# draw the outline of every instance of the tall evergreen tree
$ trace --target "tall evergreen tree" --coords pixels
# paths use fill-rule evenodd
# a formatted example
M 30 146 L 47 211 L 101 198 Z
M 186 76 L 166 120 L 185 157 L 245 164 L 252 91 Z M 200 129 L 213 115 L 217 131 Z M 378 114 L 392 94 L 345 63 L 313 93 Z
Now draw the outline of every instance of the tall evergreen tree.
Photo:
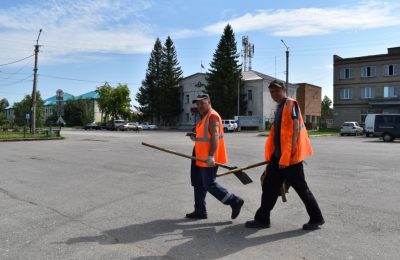
M 143 117 L 147 119 L 155 122 L 159 122 L 161 115 L 160 96 L 162 65 L 162 45 L 161 41 L 157 38 L 150 56 L 146 73 L 145 79 L 142 84 L 136 96 L 136 100 L 138 101 L 139 105 L 138 110 L 143 113 Z
M 236 43 L 234 33 L 231 26 L 228 24 L 225 28 L 213 57 L 212 61 L 210 64 L 210 68 L 206 78 L 208 83 L 206 87 L 206 90 L 210 96 L 213 106 L 223 118 L 233 118 L 234 115 L 237 115 L 238 97 L 238 87 L 239 85 L 240 105 L 240 113 L 244 114 L 246 107 L 245 97 L 243 93 L 242 94 L 244 85 L 242 81 L 241 70 L 241 64 L 239 64 L 239 54 L 237 51 Z
M 179 88 L 178 84 L 181 78 L 183 73 L 178 61 L 175 47 L 171 38 L 168 36 L 164 44 L 162 52 L 162 79 L 160 101 L 161 109 L 162 107 L 161 113 L 162 123 L 166 125 L 174 125 L 178 117 L 182 110 L 181 105 L 179 92 Z

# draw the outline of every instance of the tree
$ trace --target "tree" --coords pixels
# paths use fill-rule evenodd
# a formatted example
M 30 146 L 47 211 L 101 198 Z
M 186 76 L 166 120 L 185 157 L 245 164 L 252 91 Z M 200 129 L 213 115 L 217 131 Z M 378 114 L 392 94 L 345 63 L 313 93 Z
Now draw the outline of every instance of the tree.
M 80 99 L 76 100 L 72 99 L 74 100 L 69 100 L 65 103 L 64 108 L 64 121 L 65 119 L 67 125 L 70 126 L 82 126 L 87 124 L 93 122 L 94 118 L 94 114 L 93 107 L 90 100 L 84 100 Z M 57 115 L 55 113 L 55 119 L 58 119 Z
M 0 125 L 4 124 L 7 120 L 6 121 L 6 117 L 4 113 L 4 109 L 8 107 L 9 105 L 9 103 L 7 99 L 4 98 L 0 100 Z
M 4 98 L 0 100 L 0 112 L 4 112 L 2 111 L 9 106 L 9 103 L 7 99 L 5 98 Z
M 241 66 L 238 59 L 240 54 L 237 51 L 236 43 L 234 33 L 229 23 L 225 28 L 213 57 L 212 61 L 210 64 L 210 68 L 206 78 L 208 83 L 206 87 L 206 90 L 210 96 L 213 106 L 223 118 L 231 118 L 237 114 L 238 93 L 240 96 L 239 101 L 240 111 L 243 115 L 246 108 L 245 95 L 242 93 L 244 85 L 241 79 Z M 238 84 L 239 85 L 239 94 L 238 92 Z
M 142 86 L 140 87 L 138 92 L 136 96 L 136 100 L 137 100 L 140 106 L 136 108 L 143 114 L 143 117 L 151 121 L 155 121 L 159 122 L 161 118 L 160 92 L 162 77 L 161 79 L 162 71 L 162 59 L 163 53 L 162 45 L 161 41 L 157 38 L 150 56 L 147 69 L 145 78 L 142 82 Z
M 329 97 L 325 95 L 324 98 L 321 103 L 321 115 L 322 117 L 327 116 L 329 116 L 333 114 L 333 109 L 331 108 L 332 102 L 329 98 Z
M 26 114 L 32 114 L 32 98 L 30 95 L 26 95 L 23 100 L 14 104 L 14 121 L 16 124 L 21 126 L 26 124 Z M 43 115 L 43 101 L 42 99 L 39 91 L 37 91 L 36 96 L 37 103 L 36 104 L 36 123 L 38 127 L 42 126 L 44 122 L 43 121 L 44 116 Z
M 98 87 L 96 91 L 99 93 L 99 99 L 97 100 L 99 108 L 99 110 L 103 113 L 104 117 L 104 122 L 111 116 L 113 123 L 115 119 L 121 116 L 125 118 L 129 116 L 130 110 L 130 90 L 126 84 L 122 85 L 120 84 L 114 88 L 107 83 L 104 86 Z
M 180 99 L 179 90 L 178 84 L 182 77 L 183 73 L 178 61 L 176 51 L 172 39 L 168 36 L 163 47 L 162 51 L 161 76 L 160 103 L 159 103 L 161 107 L 160 112 L 161 120 L 164 124 L 169 125 L 174 125 L 174 122 L 182 111 Z
M 110 105 L 109 104 L 109 100 L 111 96 L 112 88 L 108 83 L 106 83 L 102 86 L 97 88 L 96 92 L 99 93 L 99 98 L 97 99 L 97 103 L 100 111 L 102 114 L 102 119 L 105 124 L 106 122 L 109 117 L 111 113 L 110 108 L 109 110 Z

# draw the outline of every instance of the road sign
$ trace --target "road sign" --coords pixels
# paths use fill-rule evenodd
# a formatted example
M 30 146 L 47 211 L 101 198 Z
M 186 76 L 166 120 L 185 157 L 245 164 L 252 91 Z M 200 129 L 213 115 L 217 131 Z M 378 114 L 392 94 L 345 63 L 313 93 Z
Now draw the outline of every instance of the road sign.
M 26 119 L 30 119 L 30 114 L 28 112 L 26 115 Z

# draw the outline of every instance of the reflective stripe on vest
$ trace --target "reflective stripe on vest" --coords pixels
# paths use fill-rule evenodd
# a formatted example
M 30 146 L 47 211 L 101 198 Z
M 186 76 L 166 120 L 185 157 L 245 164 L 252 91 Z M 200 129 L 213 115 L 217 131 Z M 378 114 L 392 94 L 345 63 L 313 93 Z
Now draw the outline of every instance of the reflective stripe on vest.
M 209 118 L 211 114 L 212 113 L 208 113 L 206 116 L 204 125 L 203 130 L 203 136 L 201 137 L 197 137 L 196 136 L 195 141 L 200 142 L 208 142 L 212 139 L 208 137 L 208 136 Z M 223 134 L 221 132 L 219 135 L 219 139 L 223 138 Z M 224 126 L 219 126 L 222 127 Z
M 209 126 L 210 116 L 213 115 L 218 121 L 220 125 L 218 135 L 218 140 L 216 149 L 214 153 L 214 158 L 215 162 L 222 164 L 226 163 L 228 159 L 227 160 L 227 155 L 223 135 L 223 130 L 222 119 L 216 111 L 211 109 L 210 112 L 205 115 L 202 120 L 198 123 L 196 127 L 195 150 L 196 157 L 206 160 L 209 154 L 212 140 L 211 139 L 211 134 L 209 130 Z M 202 167 L 209 167 L 207 164 L 196 160 L 196 165 Z

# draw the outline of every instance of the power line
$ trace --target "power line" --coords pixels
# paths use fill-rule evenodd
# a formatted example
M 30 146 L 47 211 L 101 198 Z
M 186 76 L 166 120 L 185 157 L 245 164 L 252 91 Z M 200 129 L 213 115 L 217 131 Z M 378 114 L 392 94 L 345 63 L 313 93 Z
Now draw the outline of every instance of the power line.
M 142 84 L 138 84 L 131 82 L 117 82 L 103 81 L 99 81 L 83 79 L 71 78 L 67 77 L 63 77 L 51 75 L 38 74 L 42 77 L 53 78 L 65 80 L 76 81 L 85 82 L 96 83 L 105 84 L 103 83 L 119 84 L 136 85 L 140 85 Z
M 4 66 L 16 63 L 27 59 L 34 56 L 34 54 L 29 56 L 28 56 L 24 58 L 11 62 L 3 64 L 0 64 L 0 66 Z
M 14 85 L 27 80 L 32 77 L 32 74 L 30 75 L 29 76 L 24 78 L 12 83 L 0 84 L 0 86 L 9 86 Z

